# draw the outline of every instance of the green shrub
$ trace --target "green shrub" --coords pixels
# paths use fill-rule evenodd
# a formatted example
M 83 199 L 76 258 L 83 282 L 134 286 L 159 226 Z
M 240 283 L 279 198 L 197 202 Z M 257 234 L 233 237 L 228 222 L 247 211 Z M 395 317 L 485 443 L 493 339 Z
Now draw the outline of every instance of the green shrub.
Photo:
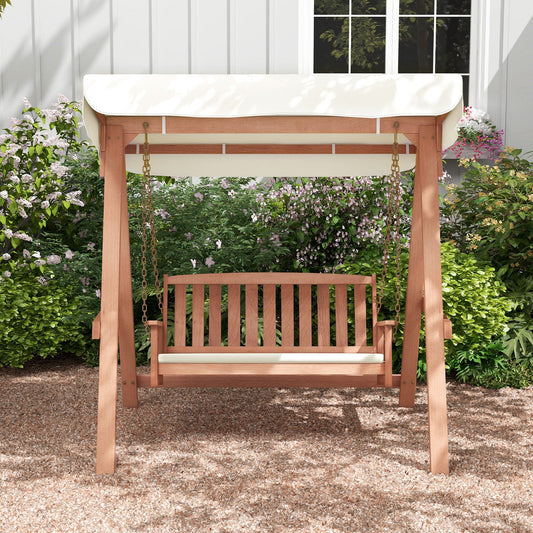
M 479 352 L 494 340 L 498 339 L 505 333 L 507 320 L 506 313 L 510 308 L 510 301 L 503 296 L 505 287 L 495 276 L 493 268 L 479 264 L 473 256 L 461 252 L 449 243 L 444 243 L 441 250 L 443 297 L 444 313 L 451 319 L 453 326 L 453 336 L 451 340 L 446 340 L 446 353 L 447 369 L 456 368 L 453 363 L 459 352 L 468 351 Z M 400 368 L 405 312 L 405 300 L 409 252 L 403 249 L 401 256 L 401 282 L 400 291 L 401 301 L 400 324 L 395 338 L 394 363 L 397 372 Z M 392 272 L 387 277 L 384 293 L 382 310 L 378 319 L 394 319 L 395 295 L 395 283 Z M 344 265 L 343 272 L 355 274 L 370 274 L 374 272 L 379 275 L 381 268 L 379 263 L 371 256 L 369 260 L 361 256 L 360 260 Z M 426 370 L 425 355 L 425 335 L 422 323 L 418 376 L 424 379 Z
M 533 384 L 533 368 L 522 361 L 513 360 L 504 351 L 504 344 L 499 340 L 477 350 L 458 350 L 449 366 L 452 372 L 459 381 L 489 388 L 499 388 L 507 386 L 518 388 L 523 388 Z
M 38 277 L 28 268 L 14 271 L 11 277 L 2 279 L 0 283 L 0 306 L 2 313 L 0 320 L 0 366 L 22 367 L 24 363 L 35 357 L 52 357 L 62 352 L 72 352 L 79 355 L 83 353 L 86 341 L 85 332 L 79 330 L 75 317 L 79 303 L 70 290 L 54 279 L 46 280 L 42 277 Z
M 509 329 L 504 339 L 504 349 L 508 356 L 533 362 L 533 239 L 533 163 L 523 156 L 521 149 L 506 148 L 495 166 L 483 165 L 474 161 L 463 161 L 462 164 L 468 167 L 464 181 L 458 186 L 450 186 L 443 207 L 444 224 L 442 228 L 444 236 L 453 241 L 464 251 L 470 251 L 479 259 L 494 266 L 498 277 L 506 284 L 513 307 L 508 325 Z

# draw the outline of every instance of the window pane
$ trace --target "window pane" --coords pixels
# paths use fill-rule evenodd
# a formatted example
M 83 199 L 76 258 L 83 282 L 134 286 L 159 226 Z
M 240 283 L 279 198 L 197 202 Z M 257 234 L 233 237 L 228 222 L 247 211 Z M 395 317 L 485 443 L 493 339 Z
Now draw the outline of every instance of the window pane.
M 321 73 L 344 73 L 348 72 L 348 38 L 349 26 L 348 17 L 316 17 L 314 28 L 314 72 Z
M 470 26 L 470 18 L 462 17 L 439 17 L 437 21 L 436 60 L 436 72 L 455 73 L 469 73 Z
M 471 14 L 471 0 L 437 0 L 437 14 Z
M 385 73 L 385 17 L 356 17 L 352 19 L 352 48 L 351 52 L 352 60 L 351 71 L 354 73 Z
M 400 0 L 400 15 L 423 14 L 434 14 L 434 0 Z
M 409 18 L 400 18 L 399 31 L 400 36 L 399 49 L 399 73 L 433 73 L 433 17 L 411 17 Z
M 357 15 L 361 15 L 386 14 L 386 0 L 352 0 L 352 14 Z
M 349 15 L 349 0 L 314 0 L 314 4 L 315 14 L 340 14 Z

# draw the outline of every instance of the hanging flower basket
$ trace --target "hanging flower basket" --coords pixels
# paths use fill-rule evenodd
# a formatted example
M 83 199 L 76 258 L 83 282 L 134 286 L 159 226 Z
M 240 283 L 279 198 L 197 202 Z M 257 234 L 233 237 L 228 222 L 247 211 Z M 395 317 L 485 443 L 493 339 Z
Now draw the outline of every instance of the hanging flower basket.
M 458 138 L 454 145 L 449 148 L 443 153 L 443 157 L 461 159 L 472 159 L 476 160 L 487 159 L 494 160 L 498 158 L 503 148 L 503 130 L 497 130 L 496 126 L 490 119 L 488 114 L 478 109 L 469 106 L 464 109 L 463 116 L 458 126 Z

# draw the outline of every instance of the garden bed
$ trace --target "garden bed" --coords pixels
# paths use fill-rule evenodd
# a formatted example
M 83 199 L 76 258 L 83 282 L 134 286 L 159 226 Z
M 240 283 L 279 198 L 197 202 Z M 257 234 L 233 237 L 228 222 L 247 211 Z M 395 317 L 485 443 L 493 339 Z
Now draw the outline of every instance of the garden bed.
M 321 532 L 384 531 L 530 532 L 533 516 L 533 476 L 531 467 L 533 388 L 490 390 L 448 382 L 451 476 L 428 474 L 426 389 L 419 386 L 414 410 L 397 407 L 397 390 L 373 389 L 240 389 L 140 390 L 138 410 L 118 408 L 118 462 L 116 475 L 98 476 L 94 475 L 98 371 L 69 358 L 31 361 L 25 369 L 0 369 L 3 409 L 0 438 L 0 531 L 94 532 L 107 531 Z

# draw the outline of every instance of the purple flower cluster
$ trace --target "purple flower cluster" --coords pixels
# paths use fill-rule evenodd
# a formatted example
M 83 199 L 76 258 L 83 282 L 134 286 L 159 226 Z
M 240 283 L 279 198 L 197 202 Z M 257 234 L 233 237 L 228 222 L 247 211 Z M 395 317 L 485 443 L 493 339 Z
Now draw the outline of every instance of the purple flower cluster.
M 281 233 L 283 240 L 290 240 L 290 234 L 295 234 L 299 246 L 295 251 L 296 261 L 302 268 L 312 268 L 328 265 L 333 269 L 356 256 L 360 249 L 370 243 L 379 244 L 383 243 L 383 229 L 386 210 L 385 193 L 389 178 L 356 177 L 339 179 L 319 178 L 287 180 L 274 184 L 267 194 L 265 200 L 269 206 L 259 214 L 263 223 Z

